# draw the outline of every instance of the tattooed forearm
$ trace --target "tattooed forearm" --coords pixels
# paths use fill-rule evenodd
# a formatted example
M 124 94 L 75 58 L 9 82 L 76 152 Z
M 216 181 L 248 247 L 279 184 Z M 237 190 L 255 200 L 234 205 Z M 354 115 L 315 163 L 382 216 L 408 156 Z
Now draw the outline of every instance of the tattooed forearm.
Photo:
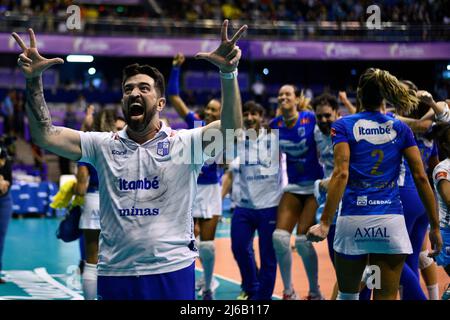
M 37 129 L 44 131 L 44 134 L 53 135 L 58 135 L 61 133 L 61 129 L 53 126 L 50 114 L 44 98 L 42 79 L 40 76 L 35 78 L 27 79 L 26 84 L 26 110 L 28 115 L 30 119 L 30 125 L 34 126 Z

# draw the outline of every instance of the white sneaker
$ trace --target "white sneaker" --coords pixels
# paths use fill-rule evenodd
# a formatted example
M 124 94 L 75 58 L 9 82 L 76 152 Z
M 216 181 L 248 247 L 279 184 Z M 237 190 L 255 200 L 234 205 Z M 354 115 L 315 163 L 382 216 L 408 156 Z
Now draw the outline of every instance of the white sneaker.
M 205 284 L 204 277 L 203 277 L 198 280 L 199 288 L 200 289 L 197 289 L 197 281 L 196 284 L 196 290 L 198 290 L 198 294 L 198 296 L 202 296 L 205 288 Z M 211 289 L 210 290 L 212 291 L 213 295 L 217 289 L 220 285 L 220 283 L 214 276 L 212 279 L 211 285 Z
M 282 300 L 298 300 L 298 298 L 296 293 L 293 289 L 291 292 L 288 292 L 284 291 L 283 293 Z
M 201 290 L 204 286 L 205 285 L 204 278 L 205 277 L 201 277 L 198 279 L 197 280 L 195 284 L 195 290 L 197 291 Z

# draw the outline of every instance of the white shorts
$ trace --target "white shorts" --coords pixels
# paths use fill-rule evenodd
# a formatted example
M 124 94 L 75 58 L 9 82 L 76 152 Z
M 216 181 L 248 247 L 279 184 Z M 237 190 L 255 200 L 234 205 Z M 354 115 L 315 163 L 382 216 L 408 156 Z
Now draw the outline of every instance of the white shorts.
M 93 193 L 86 193 L 84 199 L 84 205 L 82 209 L 82 213 L 80 219 L 79 228 L 81 229 L 100 230 L 99 202 L 99 195 L 98 191 Z
M 297 194 L 303 195 L 314 194 L 314 180 L 313 182 L 309 182 L 304 184 L 290 184 L 286 185 L 283 189 L 283 192 L 287 192 Z
M 390 254 L 412 254 L 412 248 L 405 223 L 404 216 L 397 214 L 386 214 L 388 215 L 340 216 L 337 218 L 334 242 L 334 250 L 339 253 L 349 255 L 359 255 L 371 253 Z
M 220 183 L 215 184 L 201 185 L 202 184 L 197 185 L 197 193 L 194 202 L 192 210 L 192 214 L 194 218 L 198 218 L 211 219 L 214 215 L 221 216 L 222 214 L 222 203 Z

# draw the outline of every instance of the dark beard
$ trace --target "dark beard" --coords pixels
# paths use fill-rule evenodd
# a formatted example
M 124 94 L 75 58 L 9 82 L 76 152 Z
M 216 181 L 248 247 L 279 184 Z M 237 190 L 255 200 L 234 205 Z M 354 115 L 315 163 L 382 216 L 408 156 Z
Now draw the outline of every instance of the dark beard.
M 331 131 L 331 125 L 330 123 L 320 124 L 319 122 L 318 126 L 321 132 L 326 135 L 329 135 Z
M 151 108 L 150 112 L 145 112 L 143 121 L 137 121 L 131 120 L 131 118 L 129 114 L 128 113 L 125 115 L 125 119 L 129 128 L 133 131 L 138 132 L 144 131 L 147 128 L 154 117 L 157 111 L 157 109 L 156 104 Z

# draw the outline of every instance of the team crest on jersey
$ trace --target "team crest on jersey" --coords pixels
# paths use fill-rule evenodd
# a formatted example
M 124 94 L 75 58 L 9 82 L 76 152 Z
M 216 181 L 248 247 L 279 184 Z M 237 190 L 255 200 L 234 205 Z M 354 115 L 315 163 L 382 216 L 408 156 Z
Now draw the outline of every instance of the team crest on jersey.
M 447 172 L 441 171 L 443 172 L 438 172 L 435 177 L 436 181 L 437 180 L 441 178 L 446 179 L 447 177 Z
M 300 125 L 305 125 L 310 123 L 310 119 L 308 118 L 302 118 L 300 121 Z
M 298 130 L 298 134 L 300 137 L 304 137 L 306 133 L 305 127 L 299 127 Z
M 165 156 L 169 154 L 170 142 L 168 141 L 157 142 L 157 154 L 160 156 Z
M 331 136 L 331 137 L 335 137 L 336 135 L 336 129 L 335 128 L 331 128 L 331 134 L 330 132 Z
M 384 123 L 377 123 L 379 122 L 364 119 L 360 119 L 354 124 L 353 129 L 353 134 L 357 143 L 361 140 L 365 140 L 370 143 L 377 145 L 384 144 L 389 142 L 394 141 L 397 136 L 397 132 L 393 127 L 393 121 L 391 120 Z

